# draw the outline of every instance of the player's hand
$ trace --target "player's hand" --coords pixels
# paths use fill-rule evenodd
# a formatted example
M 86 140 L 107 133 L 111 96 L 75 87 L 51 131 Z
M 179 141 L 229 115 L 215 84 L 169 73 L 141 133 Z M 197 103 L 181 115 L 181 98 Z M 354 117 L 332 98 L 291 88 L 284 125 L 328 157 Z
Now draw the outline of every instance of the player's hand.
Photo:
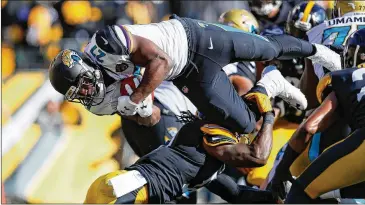
M 118 102 L 117 109 L 121 114 L 122 115 L 127 116 L 131 116 L 136 114 L 138 110 L 139 106 L 139 104 L 137 104 L 131 101 L 130 96 L 121 96 L 118 98 Z

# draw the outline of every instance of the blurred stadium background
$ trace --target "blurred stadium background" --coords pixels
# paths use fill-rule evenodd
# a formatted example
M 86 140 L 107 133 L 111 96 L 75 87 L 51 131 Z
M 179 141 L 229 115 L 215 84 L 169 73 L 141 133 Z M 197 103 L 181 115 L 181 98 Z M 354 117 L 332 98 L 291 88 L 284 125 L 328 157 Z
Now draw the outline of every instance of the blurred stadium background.
M 9 1 L 1 0 L 2 22 L 1 26 L 2 76 L 2 107 L 1 111 L 2 121 L 2 183 L 5 188 L 7 203 L 82 203 L 89 185 L 100 175 L 118 169 L 134 162 L 136 158 L 131 150 L 124 141 L 123 134 L 120 128 L 122 122 L 118 116 L 109 116 L 99 117 L 87 112 L 82 106 L 68 103 L 63 101 L 63 97 L 54 91 L 47 79 L 47 68 L 52 58 L 60 51 L 65 48 L 82 50 L 91 36 L 98 28 L 112 24 L 143 24 L 160 21 L 168 18 L 171 13 L 176 13 L 183 16 L 216 22 L 221 13 L 233 8 L 248 9 L 248 2 L 244 1 L 150 1 Z M 296 124 L 280 123 L 275 131 L 275 136 L 281 139 L 276 142 L 271 159 L 273 158 L 297 126 Z M 250 183 L 259 185 L 273 164 L 269 164 L 256 173 L 251 172 L 247 178 Z M 220 202 L 219 198 L 205 193 L 203 189 L 199 195 L 198 202 Z

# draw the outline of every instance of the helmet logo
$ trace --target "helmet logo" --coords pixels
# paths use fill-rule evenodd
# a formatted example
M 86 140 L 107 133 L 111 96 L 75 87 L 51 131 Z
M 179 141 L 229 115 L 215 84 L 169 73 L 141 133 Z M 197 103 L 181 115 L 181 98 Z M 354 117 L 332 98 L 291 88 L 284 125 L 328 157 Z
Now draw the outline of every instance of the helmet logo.
M 63 64 L 69 67 L 70 68 L 72 68 L 75 62 L 77 62 L 81 60 L 81 58 L 74 52 L 70 50 L 65 50 L 62 54 L 62 60 Z
M 128 69 L 129 66 L 127 65 L 129 64 L 123 63 L 119 64 L 117 64 L 116 67 L 116 71 L 118 72 L 122 72 Z

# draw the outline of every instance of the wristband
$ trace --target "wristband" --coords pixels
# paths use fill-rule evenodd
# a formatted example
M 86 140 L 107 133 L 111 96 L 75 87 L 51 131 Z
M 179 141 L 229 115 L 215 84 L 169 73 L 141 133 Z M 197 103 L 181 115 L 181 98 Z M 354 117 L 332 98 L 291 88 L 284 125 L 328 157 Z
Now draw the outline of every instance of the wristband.
M 274 112 L 272 111 L 268 112 L 265 113 L 263 123 L 266 124 L 274 124 L 275 116 Z

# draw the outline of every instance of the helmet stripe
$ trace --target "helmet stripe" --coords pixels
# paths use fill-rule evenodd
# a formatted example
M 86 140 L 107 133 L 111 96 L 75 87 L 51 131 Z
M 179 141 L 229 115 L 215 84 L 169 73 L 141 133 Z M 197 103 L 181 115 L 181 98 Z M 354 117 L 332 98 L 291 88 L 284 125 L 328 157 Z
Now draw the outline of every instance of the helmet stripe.
M 128 31 L 126 27 L 122 25 L 118 25 L 118 27 L 122 30 L 123 34 L 123 35 L 125 39 L 122 40 L 123 44 L 125 43 L 125 45 L 127 48 L 130 54 L 130 51 L 131 53 L 133 47 L 132 42 L 132 36 L 130 32 Z
M 308 18 L 314 5 L 315 5 L 315 2 L 313 1 L 309 1 L 304 11 L 304 13 L 303 17 L 301 21 L 303 22 L 307 22 L 308 20 Z

